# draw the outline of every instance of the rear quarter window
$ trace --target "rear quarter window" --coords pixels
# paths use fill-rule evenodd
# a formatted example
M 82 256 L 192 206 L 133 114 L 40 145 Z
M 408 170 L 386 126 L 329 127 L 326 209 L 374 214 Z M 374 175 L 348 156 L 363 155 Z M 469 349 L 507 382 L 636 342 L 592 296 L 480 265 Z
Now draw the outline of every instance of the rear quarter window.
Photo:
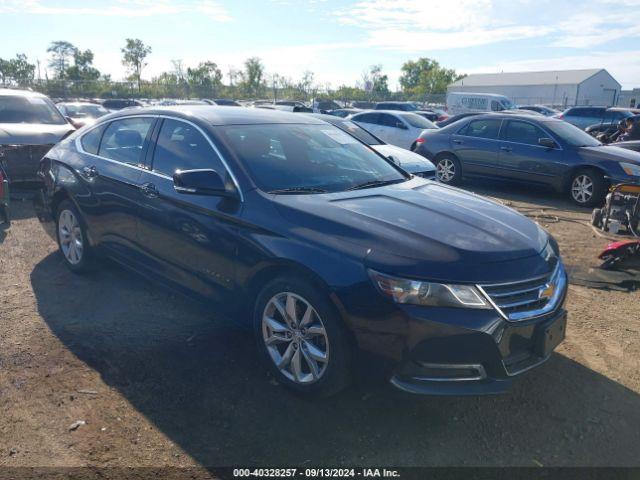
M 106 124 L 103 124 L 94 128 L 82 136 L 80 140 L 83 150 L 88 153 L 96 155 L 98 154 L 100 143 L 102 136 L 106 127 Z

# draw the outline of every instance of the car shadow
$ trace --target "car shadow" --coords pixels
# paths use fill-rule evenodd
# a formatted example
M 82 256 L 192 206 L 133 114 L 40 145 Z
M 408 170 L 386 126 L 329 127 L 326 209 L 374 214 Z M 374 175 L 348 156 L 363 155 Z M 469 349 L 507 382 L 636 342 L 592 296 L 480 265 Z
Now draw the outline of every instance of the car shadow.
M 32 183 L 25 184 L 11 185 L 10 188 L 10 215 L 12 220 L 21 220 L 35 217 L 35 211 L 33 207 L 33 200 L 38 191 L 38 184 Z
M 570 212 L 591 214 L 592 208 L 582 207 L 575 204 L 567 197 L 567 193 L 560 193 L 547 186 L 481 178 L 470 178 L 463 181 L 459 186 L 460 188 L 485 196 L 496 198 L 505 202 L 521 202 L 534 205 L 538 208 L 543 209 L 557 209 Z
M 143 279 L 109 264 L 88 276 L 70 274 L 57 253 L 44 258 L 32 271 L 31 280 L 39 312 L 51 330 L 75 356 L 99 373 L 106 384 L 116 389 L 144 416 L 202 466 L 240 465 L 270 466 L 417 465 L 637 465 L 640 454 L 640 397 L 635 392 L 557 353 L 545 365 L 520 379 L 507 395 L 487 397 L 420 397 L 401 394 L 383 384 L 373 387 L 359 384 L 330 399 L 312 401 L 291 393 L 271 379 L 255 350 L 252 336 L 228 320 L 216 317 L 208 308 L 152 284 Z

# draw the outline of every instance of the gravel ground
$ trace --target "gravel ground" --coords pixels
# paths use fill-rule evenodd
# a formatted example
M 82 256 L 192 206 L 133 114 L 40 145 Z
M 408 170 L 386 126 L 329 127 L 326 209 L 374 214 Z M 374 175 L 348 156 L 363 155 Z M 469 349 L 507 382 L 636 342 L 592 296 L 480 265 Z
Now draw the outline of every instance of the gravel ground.
M 25 193 L 13 199 L 13 225 L 0 236 L 0 466 L 168 466 L 195 467 L 233 465 L 280 466 L 293 464 L 306 467 L 349 465 L 437 466 L 452 465 L 510 466 L 640 466 L 640 295 L 636 292 L 595 289 L 572 284 L 568 299 L 569 320 L 567 338 L 547 364 L 521 378 L 509 393 L 501 396 L 453 398 L 404 396 L 383 385 L 357 385 L 337 397 L 322 401 L 308 401 L 291 394 L 270 378 L 258 357 L 250 335 L 204 307 L 107 263 L 98 271 L 82 278 L 66 270 L 54 244 L 40 227 Z M 558 240 L 573 278 L 588 278 L 596 254 L 607 242 L 588 227 L 589 213 L 546 191 L 470 184 L 467 188 L 495 197 L 537 218 Z

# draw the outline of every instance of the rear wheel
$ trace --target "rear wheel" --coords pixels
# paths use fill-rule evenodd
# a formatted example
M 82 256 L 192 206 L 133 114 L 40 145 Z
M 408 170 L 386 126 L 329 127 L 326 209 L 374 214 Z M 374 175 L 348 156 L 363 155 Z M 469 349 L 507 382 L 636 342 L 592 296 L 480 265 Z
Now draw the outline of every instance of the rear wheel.
M 301 393 L 322 397 L 330 396 L 345 388 L 350 378 L 350 351 L 345 330 L 337 312 L 326 295 L 314 285 L 302 278 L 294 276 L 282 276 L 268 283 L 258 295 L 254 312 L 254 330 L 258 345 L 271 369 L 281 383 Z
M 62 255 L 68 268 L 74 272 L 80 273 L 89 270 L 91 266 L 93 253 L 88 243 L 86 232 L 82 218 L 76 206 L 70 200 L 65 200 L 58 206 L 56 216 L 56 231 L 59 248 Z
M 570 180 L 569 194 L 573 202 L 581 206 L 590 207 L 598 205 L 603 201 L 606 193 L 606 181 L 603 175 L 595 170 L 587 169 L 583 169 L 575 173 Z
M 441 183 L 450 184 L 458 184 L 461 179 L 461 166 L 459 160 L 452 156 L 447 155 L 438 158 L 435 163 L 436 169 L 436 176 Z

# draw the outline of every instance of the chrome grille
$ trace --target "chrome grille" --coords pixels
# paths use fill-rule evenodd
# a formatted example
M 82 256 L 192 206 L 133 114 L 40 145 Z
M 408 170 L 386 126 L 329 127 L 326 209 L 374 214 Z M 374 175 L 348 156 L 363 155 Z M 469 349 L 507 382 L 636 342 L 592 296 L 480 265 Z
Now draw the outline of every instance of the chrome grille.
M 509 320 L 515 321 L 522 320 L 546 314 L 556 309 L 564 296 L 567 283 L 566 274 L 562 264 L 559 260 L 552 274 L 521 281 L 499 284 L 478 285 L 478 287 L 489 299 L 502 316 Z

